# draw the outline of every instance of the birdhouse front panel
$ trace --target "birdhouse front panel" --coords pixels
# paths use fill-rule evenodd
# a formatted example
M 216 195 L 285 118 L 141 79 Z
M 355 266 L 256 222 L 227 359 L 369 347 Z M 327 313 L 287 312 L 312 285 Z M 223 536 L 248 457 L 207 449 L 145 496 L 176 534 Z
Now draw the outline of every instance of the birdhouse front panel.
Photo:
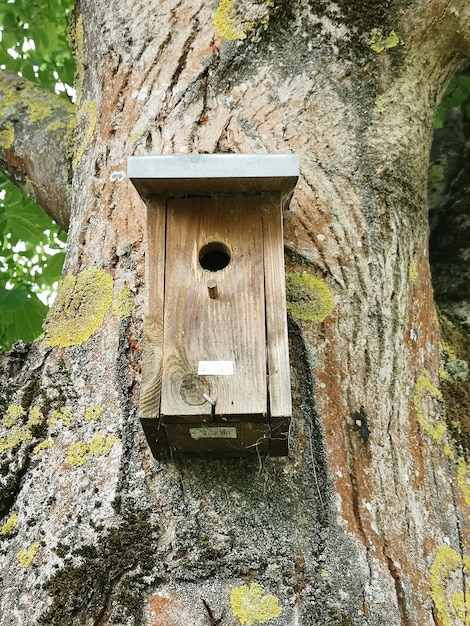
M 266 377 L 266 334 L 262 215 L 259 209 L 259 198 L 228 197 L 179 198 L 167 200 L 165 271 L 163 358 L 161 416 L 190 418 L 196 414 L 221 417 L 246 416 L 265 418 L 268 412 Z

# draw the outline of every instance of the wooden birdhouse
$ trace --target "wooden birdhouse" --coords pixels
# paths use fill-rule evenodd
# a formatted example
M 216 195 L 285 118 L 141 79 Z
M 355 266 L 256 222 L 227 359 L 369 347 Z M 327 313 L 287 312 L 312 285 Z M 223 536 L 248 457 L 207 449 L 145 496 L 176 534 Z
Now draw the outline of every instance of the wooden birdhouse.
M 154 455 L 158 457 L 178 451 L 184 454 L 212 456 L 283 455 L 287 454 L 288 434 L 291 410 L 282 224 L 282 209 L 297 182 L 299 165 L 296 155 L 238 155 L 215 154 L 133 157 L 128 159 L 128 176 L 147 205 L 148 243 L 146 265 L 148 294 L 144 327 L 143 368 L 139 415 Z

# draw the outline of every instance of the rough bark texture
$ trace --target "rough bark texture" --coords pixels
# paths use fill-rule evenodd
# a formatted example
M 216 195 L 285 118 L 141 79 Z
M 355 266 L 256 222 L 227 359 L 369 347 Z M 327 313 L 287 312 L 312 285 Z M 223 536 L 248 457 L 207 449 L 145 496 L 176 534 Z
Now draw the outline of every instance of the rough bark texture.
M 64 100 L 25 80 L 12 73 L 1 69 L 0 76 L 0 167 L 11 181 L 37 202 L 39 206 L 63 228 L 67 229 L 69 222 L 69 194 L 68 181 L 69 175 L 68 155 L 70 151 L 74 125 L 74 108 Z
M 449 75 L 470 49 L 470 5 L 462 1 L 284 2 L 169 0 L 163 2 L 82 0 L 74 15 L 78 100 L 66 279 L 45 328 L 45 337 L 30 348 L 18 348 L 2 360 L 2 430 L 1 624 L 132 625 L 234 624 L 466 626 L 470 613 L 467 583 L 470 568 L 470 467 L 446 423 L 438 372 L 442 354 L 429 274 L 426 177 L 434 111 Z M 260 460 L 175 460 L 159 463 L 151 457 L 135 413 L 139 391 L 143 311 L 145 304 L 145 207 L 125 175 L 127 156 L 189 152 L 294 152 L 300 154 L 302 173 L 284 223 L 288 272 L 318 276 L 318 288 L 302 295 L 321 312 L 326 290 L 333 294 L 335 306 L 327 316 L 295 310 L 289 321 L 295 417 L 292 426 L 289 458 Z

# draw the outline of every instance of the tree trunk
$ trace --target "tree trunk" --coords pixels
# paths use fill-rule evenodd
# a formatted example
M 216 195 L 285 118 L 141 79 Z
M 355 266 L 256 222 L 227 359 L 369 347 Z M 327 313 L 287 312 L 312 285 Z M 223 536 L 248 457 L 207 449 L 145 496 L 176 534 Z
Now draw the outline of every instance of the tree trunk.
M 467 450 L 455 444 L 438 384 L 442 353 L 429 273 L 426 179 L 434 112 L 449 75 L 470 51 L 470 5 L 464 1 L 289 2 L 169 0 L 159 2 L 82 0 L 76 8 L 74 29 L 77 99 L 68 253 L 58 299 L 45 324 L 45 335 L 31 347 L 18 346 L 2 359 L 1 512 L 1 624 L 137 625 L 234 624 L 467 626 L 470 622 L 470 603 L 467 584 L 470 568 L 470 469 Z M 126 159 L 130 155 L 202 153 L 299 153 L 302 173 L 284 220 L 294 412 L 287 458 L 153 460 L 137 417 L 145 304 L 148 298 L 144 260 L 147 246 L 146 207 L 126 176 Z

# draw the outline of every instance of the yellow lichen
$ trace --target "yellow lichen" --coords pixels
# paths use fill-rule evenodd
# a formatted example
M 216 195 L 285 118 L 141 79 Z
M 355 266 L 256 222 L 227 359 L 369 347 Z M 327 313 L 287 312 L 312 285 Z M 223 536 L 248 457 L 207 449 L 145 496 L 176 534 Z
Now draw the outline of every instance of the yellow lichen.
M 451 547 L 442 545 L 438 550 L 430 571 L 431 593 L 431 597 L 434 603 L 441 626 L 454 626 L 456 623 L 456 615 L 462 619 L 465 626 L 470 626 L 470 593 L 466 592 L 464 600 L 463 594 L 457 593 L 450 595 L 447 589 L 447 584 L 455 572 L 461 581 L 463 571 L 470 575 L 470 558 L 466 556 L 463 557 L 453 549 Z M 464 614 L 465 619 L 461 618 Z
M 60 285 L 55 302 L 44 323 L 45 338 L 49 346 L 60 346 L 65 347 L 79 345 L 88 340 L 102 324 L 105 316 L 110 307 L 113 296 L 113 280 L 110 275 L 103 270 L 83 270 L 78 276 L 67 275 Z
M 48 117 L 52 114 L 52 108 L 47 104 L 38 100 L 28 104 L 30 121 L 33 122 L 40 121 Z
M 242 40 L 246 38 L 247 32 L 251 28 L 242 29 L 241 25 L 237 23 L 234 10 L 234 0 L 220 0 L 216 11 L 213 18 L 214 27 L 218 35 L 228 40 Z
M 117 316 L 123 318 L 130 317 L 134 314 L 134 309 L 135 309 L 130 288 L 127 285 L 122 288 L 117 297 L 116 302 L 113 308 L 113 313 Z
M 40 545 L 40 542 L 36 542 L 29 547 L 29 548 L 21 550 L 16 555 L 19 562 L 22 567 L 28 567 L 31 563 L 35 556 L 38 549 Z
M 68 123 L 62 120 L 54 120 L 54 121 L 48 124 L 45 130 L 48 131 L 53 132 L 58 130 L 62 130 L 66 131 L 68 127 Z
M 81 13 L 76 20 L 74 32 L 74 44 L 73 46 L 76 66 L 75 89 L 76 87 L 77 97 L 76 102 L 78 107 L 80 105 L 83 96 L 84 74 L 85 63 L 84 62 L 84 37 L 83 18 Z
M 13 124 L 9 121 L 4 124 L 2 131 L 0 129 L 0 148 L 6 150 L 7 150 L 13 146 L 15 138 L 15 134 Z
M 69 464 L 75 466 L 82 466 L 90 460 L 90 457 L 95 457 L 106 456 L 110 451 L 115 443 L 119 443 L 119 439 L 113 434 L 106 436 L 96 434 L 90 443 L 82 442 L 78 442 L 70 446 L 66 456 L 66 459 Z
M 439 444 L 441 443 L 443 438 L 447 431 L 447 426 L 444 420 L 438 419 L 433 425 L 425 418 L 424 402 L 427 397 L 433 400 L 442 401 L 442 394 L 431 382 L 428 377 L 423 375 L 416 381 L 414 396 L 414 405 L 418 422 L 421 426 L 427 435 L 431 437 Z
M 418 271 L 417 264 L 415 260 L 410 261 L 409 270 L 409 278 L 412 283 L 415 283 L 418 277 Z
M 3 426 L 8 428 L 14 425 L 18 419 L 22 417 L 26 414 L 25 410 L 21 406 L 17 405 L 9 405 L 3 418 L 1 422 Z
M 0 535 L 6 536 L 10 535 L 18 523 L 19 519 L 17 514 L 13 513 L 9 517 L 5 523 L 0 527 Z
M 96 102 L 92 100 L 87 100 L 77 112 L 76 129 L 77 133 L 79 136 L 78 144 L 72 162 L 72 169 L 75 170 L 85 151 L 95 131 L 97 122 L 97 107 Z
M 387 49 L 395 48 L 400 42 L 399 38 L 395 31 L 392 30 L 388 35 L 385 35 L 383 31 L 379 29 L 374 29 L 367 43 L 372 50 L 377 53 L 380 53 Z
M 78 442 L 71 445 L 67 451 L 66 460 L 70 465 L 77 466 L 81 466 L 85 464 L 89 459 L 88 451 L 90 446 L 84 442 Z
M 334 307 L 334 302 L 333 295 L 325 281 L 318 277 L 304 272 L 300 273 L 290 273 L 286 274 L 286 284 L 287 308 L 296 319 L 318 322 L 321 322 L 330 314 Z
M 86 410 L 85 412 L 84 419 L 88 421 L 96 420 L 100 418 L 104 410 L 104 406 L 94 406 L 96 407 L 91 407 Z
M 12 449 L 21 443 L 32 439 L 32 435 L 30 429 L 26 426 L 20 426 L 15 428 L 9 433 L 4 437 L 0 438 L 0 453 L 8 449 Z
M 32 407 L 29 412 L 27 426 L 30 428 L 34 428 L 32 427 L 39 426 L 43 421 L 43 416 L 39 407 Z
M 455 459 L 455 454 L 453 449 L 450 443 L 445 443 L 442 450 L 445 456 L 446 456 L 450 459 L 448 460 L 454 461 Z
M 39 455 L 41 451 L 53 447 L 54 443 L 54 439 L 47 439 L 38 444 L 34 447 L 33 452 L 34 454 Z
M 106 456 L 110 451 L 112 447 L 117 440 L 116 436 L 113 434 L 111 434 L 106 437 L 97 433 L 93 438 L 89 446 L 89 451 L 92 456 Z
M 13 448 L 25 441 L 30 441 L 33 437 L 31 429 L 42 423 L 42 415 L 38 407 L 32 407 L 29 412 L 27 424 L 16 425 L 18 420 L 25 417 L 26 411 L 20 405 L 10 405 L 7 409 L 3 418 L 1 424 L 8 429 L 6 436 L 0 438 L 0 453 Z
M 142 137 L 145 133 L 146 132 L 142 130 L 138 130 L 131 138 L 131 142 L 133 143 L 137 143 Z
M 54 426 L 58 421 L 62 421 L 63 426 L 68 426 L 72 424 L 74 420 L 73 412 L 65 407 L 61 407 L 53 411 L 49 417 L 49 423 Z
M 468 583 L 466 592 L 459 592 L 452 594 L 452 605 L 455 611 L 459 617 L 466 626 L 470 626 L 470 601 L 469 596 L 470 590 L 470 586 Z
M 462 456 L 458 461 L 457 482 L 462 492 L 465 503 L 470 507 L 470 465 Z
M 25 108 L 30 120 L 32 123 L 45 119 L 53 114 L 55 108 L 58 107 L 61 111 L 66 110 L 72 114 L 74 110 L 74 106 L 54 94 L 49 93 L 43 90 L 39 85 L 24 80 L 12 81 L 6 77 L 2 80 L 0 77 L 0 116 L 12 118 L 19 108 Z M 9 121 L 4 128 L 9 133 L 4 137 L 5 141 L 12 140 L 13 127 Z
M 265 594 L 261 586 L 256 583 L 252 583 L 249 587 L 245 585 L 232 589 L 230 595 L 230 601 L 233 615 L 239 618 L 241 624 L 249 626 L 258 622 L 262 623 L 268 620 L 279 616 L 282 610 L 276 597 L 270 594 Z

